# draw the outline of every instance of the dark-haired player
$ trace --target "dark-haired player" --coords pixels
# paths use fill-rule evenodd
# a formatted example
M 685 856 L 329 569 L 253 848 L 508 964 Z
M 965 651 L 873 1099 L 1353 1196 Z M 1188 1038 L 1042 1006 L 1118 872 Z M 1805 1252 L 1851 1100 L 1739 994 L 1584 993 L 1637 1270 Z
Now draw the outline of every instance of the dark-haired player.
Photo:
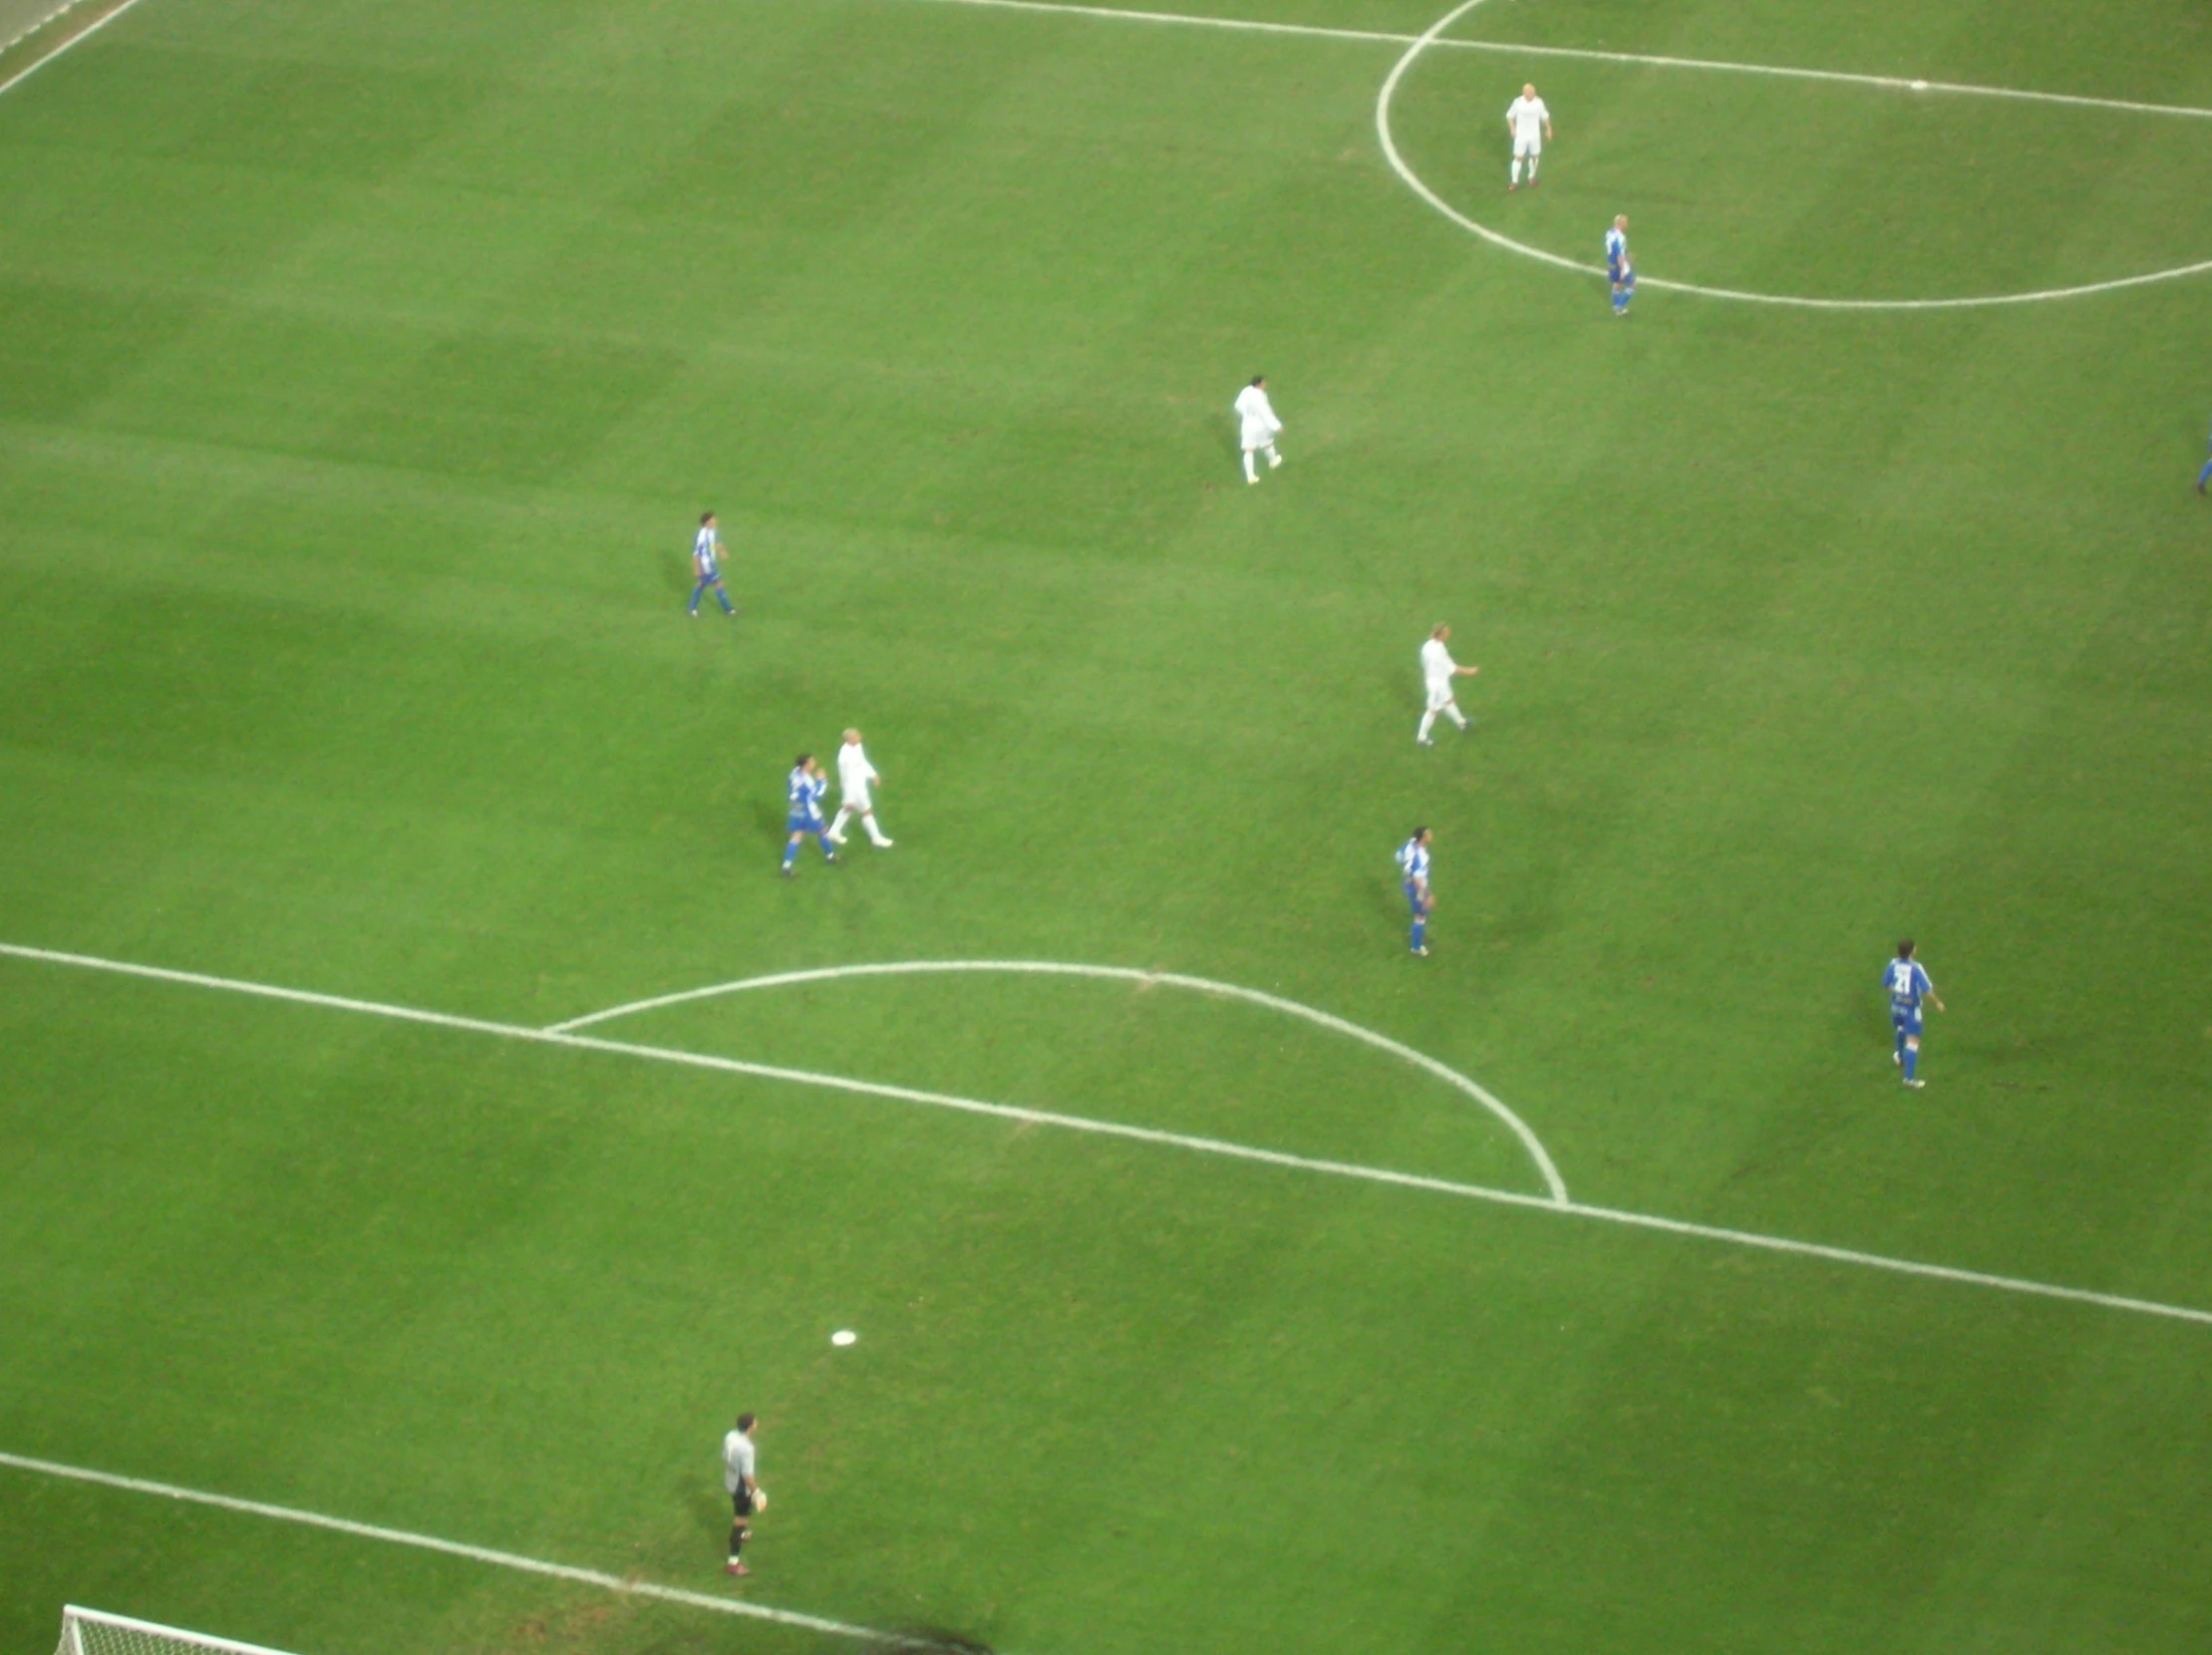
M 756 1453 L 752 1438 L 758 1418 L 749 1412 L 738 1416 L 733 1430 L 726 1434 L 723 1445 L 724 1482 L 733 1503 L 734 1516 L 726 1572 L 734 1576 L 750 1575 L 751 1569 L 741 1559 L 742 1546 L 750 1531 L 750 1518 L 758 1506 L 765 1506 L 765 1492 L 756 1482 Z
M 1411 951 L 1416 955 L 1425 957 L 1428 952 L 1424 943 L 1425 921 L 1434 906 L 1429 884 L 1429 847 L 1432 841 L 1432 830 L 1421 826 L 1396 853 L 1411 911 Z
M 1926 1085 L 1916 1074 L 1923 1023 L 1923 1003 L 1931 1004 L 1939 1011 L 1945 1009 L 1928 974 L 1915 958 L 1915 943 L 1910 938 L 1899 941 L 1895 958 L 1887 964 L 1882 982 L 1890 996 L 1895 1042 L 1893 1061 L 1901 1067 L 1903 1085 L 1918 1090 Z
M 816 837 L 827 863 L 834 864 L 839 861 L 820 808 L 828 787 L 827 778 L 819 769 L 810 753 L 800 753 L 788 779 L 787 846 L 780 872 L 785 877 L 793 877 L 795 860 L 802 840 L 810 834 Z
M 702 514 L 694 548 L 696 584 L 688 605 L 687 613 L 696 619 L 701 599 L 711 587 L 714 591 L 726 615 L 734 617 L 736 611 L 725 589 L 719 568 L 720 545 L 716 514 L 711 510 Z

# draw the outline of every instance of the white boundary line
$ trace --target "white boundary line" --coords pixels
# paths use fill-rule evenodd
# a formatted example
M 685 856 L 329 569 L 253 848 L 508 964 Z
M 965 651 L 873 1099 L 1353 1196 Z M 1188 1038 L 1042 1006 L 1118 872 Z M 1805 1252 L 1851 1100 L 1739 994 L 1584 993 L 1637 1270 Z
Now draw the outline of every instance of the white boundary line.
M 54 950 L 0 942 L 0 956 L 161 981 L 503 1038 L 818 1087 L 1189 1151 L 1226 1158 L 1581 1218 L 1939 1281 L 2212 1327 L 2210 1310 L 1900 1258 L 1834 1246 L 1681 1220 L 1351 1163 L 1300 1157 L 1236 1144 L 665 1048 L 637 1045 Z
M 1942 94 L 2051 104 L 2112 111 L 2212 120 L 2212 109 L 2140 102 L 1962 83 L 1936 82 L 1862 73 L 1482 40 L 1438 38 L 1430 46 L 1454 50 L 1818 81 L 1927 95 Z M 1418 35 L 1056 2 L 1052 0 L 934 0 L 934 3 L 1053 14 L 1067 14 L 1125 21 L 1407 46 L 1422 38 Z
M 1282 997 L 1228 983 L 1170 972 L 1149 972 L 1130 968 L 1050 962 L 981 960 L 896 962 L 821 968 L 739 980 L 629 1003 L 551 1026 L 552 1032 L 567 1033 L 608 1021 L 672 1005 L 759 989 L 857 977 L 956 973 L 1051 975 L 1126 982 L 1144 986 L 1166 986 L 1235 999 L 1302 1020 L 1385 1052 L 1450 1085 L 1491 1113 L 1515 1135 L 1535 1164 L 1554 1202 L 1564 1204 L 1570 1199 L 1563 1178 L 1538 1137 L 1515 1112 L 1469 1077 L 1409 1046 L 1350 1021 Z
M 1 1452 L 0 1467 L 57 1479 L 160 1497 L 458 1557 L 479 1563 L 658 1600 L 849 1638 L 908 1647 L 936 1647 L 924 1641 L 802 1613 L 523 1556 L 514 1553 L 310 1511 Z
M 124 0 L 114 10 L 52 51 L 41 56 L 15 75 L 0 83 L 1 96 L 100 32 L 139 4 L 141 0 Z M 81 0 L 70 0 L 70 4 L 66 5 L 8 43 L 9 48 L 57 20 L 67 12 L 74 9 Z
M 1807 310 L 1865 312 L 1934 311 L 1984 308 L 2074 298 L 2173 280 L 2212 271 L 2212 259 L 2123 278 L 2029 292 L 1932 299 L 1844 299 L 1768 293 L 1712 286 L 1639 275 L 1639 286 L 1717 299 Z M 1442 32 L 1485 0 L 1463 0 L 1413 41 L 1391 70 L 1378 93 L 1375 116 L 1378 139 L 1390 167 L 1419 197 L 1449 220 L 1495 246 L 1559 268 L 1603 278 L 1609 274 L 1603 267 L 1570 259 L 1510 237 L 1479 223 L 1444 200 L 1414 171 L 1398 151 L 1391 128 L 1391 105 L 1403 77 L 1427 50 L 1439 43 Z

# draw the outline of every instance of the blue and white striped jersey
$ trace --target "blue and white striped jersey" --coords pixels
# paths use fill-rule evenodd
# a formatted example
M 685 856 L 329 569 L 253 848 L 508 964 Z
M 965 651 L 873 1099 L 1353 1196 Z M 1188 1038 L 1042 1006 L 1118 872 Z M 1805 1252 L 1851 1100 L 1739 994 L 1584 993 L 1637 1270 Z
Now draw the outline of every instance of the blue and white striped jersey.
M 703 572 L 713 572 L 717 565 L 719 549 L 719 535 L 716 526 L 709 524 L 700 526 L 695 541 L 695 556 Z
M 1626 233 L 1617 227 L 1607 229 L 1605 237 L 1605 253 L 1609 271 L 1616 271 L 1629 265 L 1629 253 Z
M 1408 840 L 1396 853 L 1396 859 L 1406 881 L 1411 883 L 1425 884 L 1428 876 L 1430 859 L 1429 850 L 1416 837 Z
M 1890 995 L 1894 1012 L 1907 1012 L 1917 1009 L 1922 999 L 1933 993 L 1932 981 L 1917 960 L 1892 959 L 1884 970 L 1884 985 Z
M 788 779 L 788 794 L 790 814 L 793 817 L 818 820 L 821 814 L 821 802 L 828 790 L 828 781 L 825 775 L 808 773 L 804 768 L 794 767 Z

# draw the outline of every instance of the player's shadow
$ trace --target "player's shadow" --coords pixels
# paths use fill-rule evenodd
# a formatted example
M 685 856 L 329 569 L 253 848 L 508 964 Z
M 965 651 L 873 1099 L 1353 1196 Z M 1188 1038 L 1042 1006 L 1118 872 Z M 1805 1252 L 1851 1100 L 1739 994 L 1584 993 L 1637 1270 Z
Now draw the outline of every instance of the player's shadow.
M 786 826 L 789 819 L 787 813 L 764 801 L 754 807 L 754 817 L 758 829 L 764 841 L 773 845 L 780 854 L 789 837 Z
M 728 1495 L 717 1497 L 710 1488 L 703 1486 L 698 1479 L 684 1478 L 678 1488 L 679 1499 L 691 1518 L 691 1527 L 715 1544 L 726 1544 L 731 1525 L 731 1509 Z

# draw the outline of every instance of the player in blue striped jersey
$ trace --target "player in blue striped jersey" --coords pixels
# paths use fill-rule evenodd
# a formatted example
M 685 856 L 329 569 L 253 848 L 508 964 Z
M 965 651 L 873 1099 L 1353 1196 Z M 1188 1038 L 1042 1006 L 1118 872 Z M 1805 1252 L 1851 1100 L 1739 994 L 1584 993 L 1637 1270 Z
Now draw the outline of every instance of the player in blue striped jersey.
M 1920 1090 L 1925 1084 L 1916 1074 L 1923 1023 L 1923 1003 L 1931 1004 L 1939 1011 L 1945 1009 L 1926 970 L 1914 959 L 1915 945 L 1911 938 L 1899 942 L 1896 955 L 1885 968 L 1883 984 L 1890 997 L 1895 1043 L 1892 1060 L 1901 1067 L 1904 1086 Z
M 828 789 L 828 781 L 810 754 L 800 754 L 788 778 L 788 842 L 781 869 L 782 876 L 791 877 L 801 842 L 809 833 L 815 837 L 827 863 L 834 864 L 839 861 L 829 837 L 822 811 L 822 801 Z
M 1433 836 L 1430 828 L 1422 826 L 1397 851 L 1396 860 L 1401 870 L 1404 888 L 1411 910 L 1411 951 L 1418 956 L 1427 956 L 1424 938 L 1426 918 L 1433 908 L 1433 899 L 1429 884 L 1430 848 Z
M 1626 316 L 1634 291 L 1636 279 L 1628 247 L 1627 234 L 1629 218 L 1625 214 L 1618 215 L 1605 237 L 1606 266 L 1612 289 L 1612 304 L 1615 316 Z
M 720 544 L 716 513 L 710 511 L 703 513 L 695 541 L 694 552 L 696 583 L 686 612 L 697 618 L 701 599 L 711 587 L 726 615 L 734 617 L 736 612 L 724 586 L 719 568 Z

